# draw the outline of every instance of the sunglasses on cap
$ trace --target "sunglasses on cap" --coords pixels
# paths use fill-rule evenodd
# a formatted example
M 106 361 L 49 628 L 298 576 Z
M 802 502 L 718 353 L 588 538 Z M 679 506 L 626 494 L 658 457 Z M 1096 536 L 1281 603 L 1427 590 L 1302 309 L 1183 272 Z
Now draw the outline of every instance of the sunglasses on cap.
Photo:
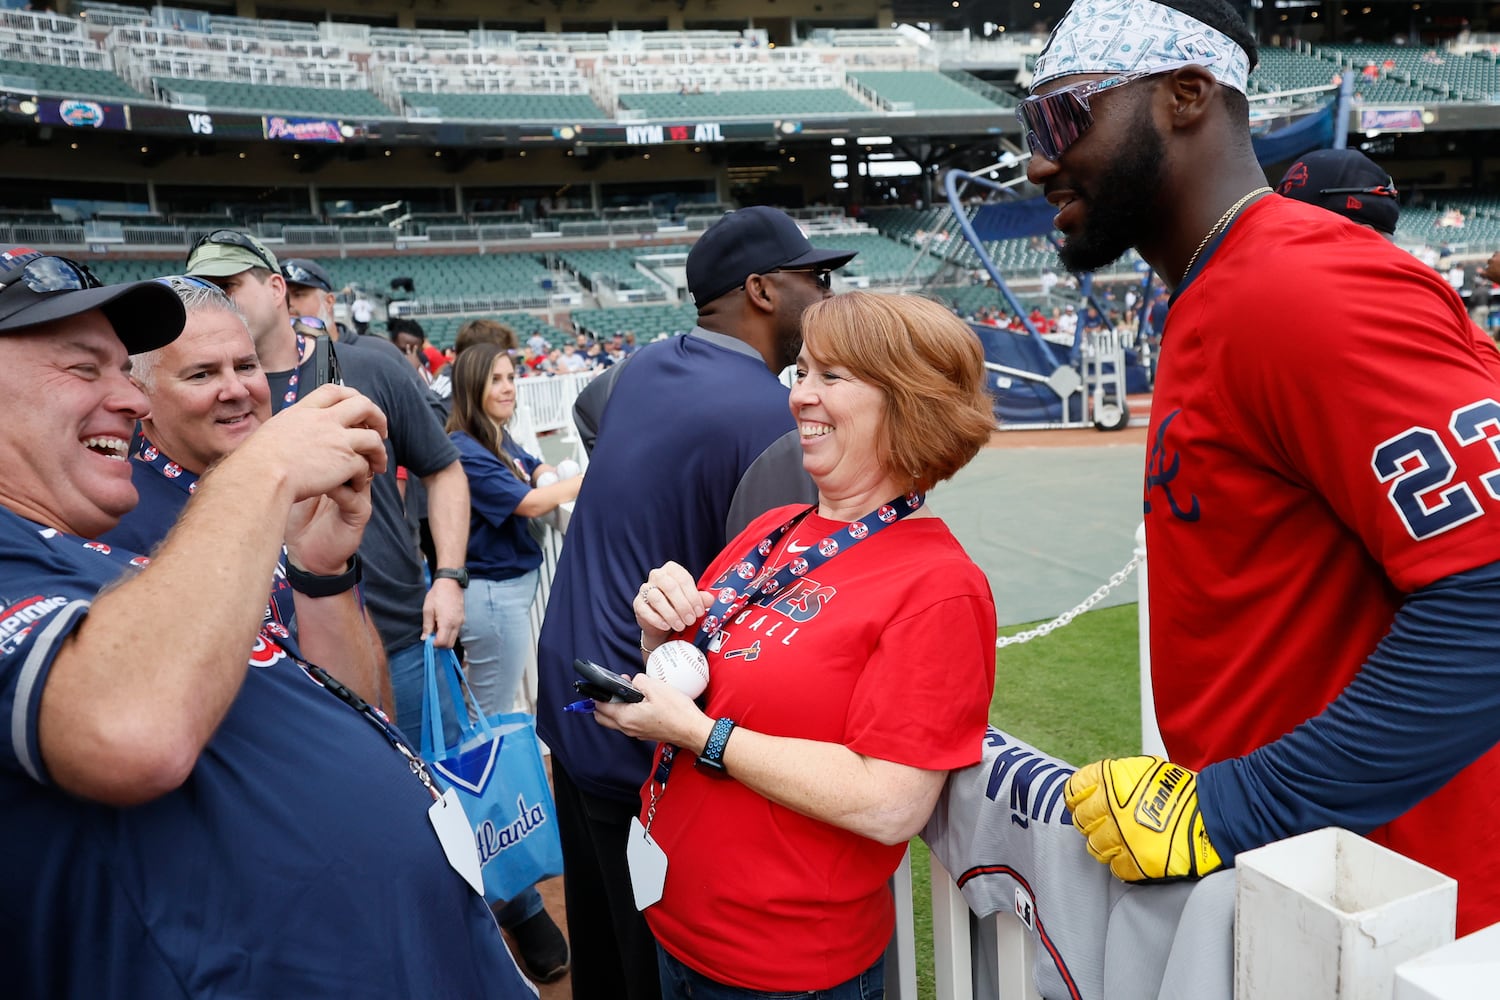
M 1095 122 L 1088 99 L 1096 95 L 1154 75 L 1171 71 L 1167 69 L 1127 73 L 1065 87 L 1044 95 L 1027 97 L 1018 104 L 1016 112 L 1031 152 L 1055 163 Z
M 185 275 L 169 275 L 156 277 L 152 280 L 169 288 L 175 292 L 181 293 L 202 290 L 208 290 L 216 293 L 221 297 L 227 298 L 222 289 L 210 282 L 198 277 Z
M 194 245 L 189 254 L 189 260 L 198 249 L 208 244 L 238 247 L 252 253 L 269 271 L 278 272 L 278 268 L 270 261 L 263 249 L 256 245 L 248 236 L 234 230 L 223 229 L 211 232 L 200 238 Z
M 1373 186 L 1359 187 L 1325 188 L 1318 191 L 1318 195 L 1339 194 L 1364 194 L 1394 198 L 1398 197 L 1397 192 L 1392 183 Z
M 334 291 L 324 279 L 302 265 L 295 262 L 286 262 L 281 265 L 281 273 L 288 282 L 317 288 L 327 292 Z
M 102 283 L 82 264 L 64 257 L 37 254 L 17 269 L 8 255 L 0 255 L 0 293 L 13 286 L 23 285 L 35 293 L 42 294 L 66 291 L 76 291 L 102 287 Z

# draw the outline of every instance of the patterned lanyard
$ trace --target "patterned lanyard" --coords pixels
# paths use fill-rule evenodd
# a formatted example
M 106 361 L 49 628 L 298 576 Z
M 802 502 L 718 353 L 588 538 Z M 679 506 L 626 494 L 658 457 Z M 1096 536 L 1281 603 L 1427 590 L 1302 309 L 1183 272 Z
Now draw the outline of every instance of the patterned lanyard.
M 716 597 L 692 642 L 700 649 L 705 649 L 716 632 L 749 604 L 767 602 L 796 579 L 808 574 L 839 554 L 921 508 L 926 496 L 913 492 L 889 501 L 859 520 L 849 523 L 809 548 L 805 556 L 797 555 L 778 569 L 765 567 L 765 562 L 780 539 L 815 508 L 809 507 L 772 532 L 713 584 Z M 730 584 L 736 576 L 748 585 Z
M 913 492 L 892 500 L 857 521 L 851 522 L 808 549 L 806 557 L 796 556 L 779 569 L 765 568 L 765 563 L 779 540 L 816 508 L 810 506 L 773 531 L 715 582 L 716 597 L 692 643 L 704 650 L 714 634 L 749 604 L 768 601 L 793 581 L 820 567 L 837 555 L 920 509 L 925 504 L 925 495 Z M 648 833 L 660 798 L 664 793 L 678 748 L 670 744 L 663 744 L 651 779 L 646 828 Z M 749 583 L 742 590 L 728 583 L 735 576 Z
M 309 339 L 300 333 L 296 335 L 298 357 L 296 364 L 292 370 L 289 378 L 286 391 L 283 397 L 284 405 L 291 405 L 297 401 L 299 393 L 299 377 L 300 369 L 306 358 L 308 351 Z

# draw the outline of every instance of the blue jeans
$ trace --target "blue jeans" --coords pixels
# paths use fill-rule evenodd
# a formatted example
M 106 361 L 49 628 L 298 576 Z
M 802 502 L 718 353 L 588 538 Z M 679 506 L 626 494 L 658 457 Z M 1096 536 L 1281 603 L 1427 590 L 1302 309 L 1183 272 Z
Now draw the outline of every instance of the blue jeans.
M 658 957 L 663 1000 L 884 1000 L 884 955 L 868 969 L 845 982 L 826 989 L 805 991 L 765 992 L 743 989 L 719 983 L 687 967 L 658 945 Z
M 533 570 L 518 577 L 505 580 L 472 579 L 464 595 L 465 617 L 460 634 L 465 653 L 467 678 L 483 712 L 488 716 L 510 711 L 526 667 L 536 656 L 531 634 L 530 611 L 539 581 L 539 571 Z

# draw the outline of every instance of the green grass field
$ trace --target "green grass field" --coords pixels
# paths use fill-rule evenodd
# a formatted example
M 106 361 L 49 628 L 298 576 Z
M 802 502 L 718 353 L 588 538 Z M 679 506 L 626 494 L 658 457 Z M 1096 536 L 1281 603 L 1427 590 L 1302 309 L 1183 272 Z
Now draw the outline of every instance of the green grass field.
M 990 723 L 1061 759 L 1080 765 L 1106 756 L 1130 755 L 1140 752 L 1139 672 L 1137 606 L 1132 604 L 1086 613 L 1052 634 L 997 651 L 995 696 L 990 709 Z M 928 849 L 919 839 L 912 844 L 919 997 L 928 1000 L 934 996 Z M 1000 629 L 1001 636 L 1028 630 L 1034 623 Z

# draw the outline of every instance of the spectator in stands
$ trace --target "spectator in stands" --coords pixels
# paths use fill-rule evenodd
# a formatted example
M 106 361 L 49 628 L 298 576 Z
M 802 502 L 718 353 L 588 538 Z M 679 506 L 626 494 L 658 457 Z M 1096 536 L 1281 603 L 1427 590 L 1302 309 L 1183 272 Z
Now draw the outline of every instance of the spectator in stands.
M 1056 333 L 1064 336 L 1071 341 L 1078 327 L 1078 317 L 1074 306 L 1070 304 L 1065 306 L 1053 325 Z
M 577 496 L 582 476 L 558 480 L 556 470 L 522 449 L 505 429 L 516 408 L 515 364 L 507 350 L 494 342 L 482 342 L 466 347 L 454 365 L 453 411 L 445 427 L 459 452 L 470 487 L 471 509 L 467 562 L 471 580 L 465 594 L 465 618 L 461 633 L 467 677 L 485 715 L 512 711 L 520 681 L 536 653 L 531 638 L 530 612 L 538 584 L 543 552 L 529 530 L 528 519 L 543 516 Z M 536 888 L 530 887 L 495 911 L 500 925 L 510 931 L 529 974 L 538 982 L 552 982 L 566 974 L 570 957 L 567 942 L 545 909 Z
M 549 345 L 547 340 L 540 331 L 534 331 L 527 341 L 527 347 L 532 351 L 538 353 L 543 353 L 548 349 Z
M 625 854 L 629 828 L 650 763 L 650 749 L 562 710 L 574 699 L 572 662 L 581 656 L 622 674 L 639 670 L 639 634 L 630 600 L 650 570 L 671 559 L 696 574 L 752 519 L 774 505 L 813 498 L 784 387 L 775 376 L 798 356 L 802 311 L 831 294 L 829 273 L 855 256 L 852 252 L 815 249 L 785 212 L 757 206 L 728 214 L 704 232 L 687 257 L 686 278 L 698 310 L 698 325 L 687 335 L 642 347 L 630 360 L 597 377 L 580 397 L 574 415 L 587 443 L 598 442 L 568 530 L 538 645 L 539 730 L 553 753 L 553 775 L 564 847 L 569 937 L 576 956 L 571 980 L 576 1000 L 653 1000 L 660 995 L 654 939 L 634 904 Z
M 1078 271 L 1104 267 L 1133 246 L 1174 291 L 1154 389 L 1146 483 L 1153 689 L 1170 763 L 1147 757 L 1091 764 L 1069 780 L 1068 802 L 1096 857 L 1113 855 L 1115 874 L 1132 879 L 1202 875 L 1265 843 L 1329 825 L 1347 827 L 1458 879 L 1459 934 L 1500 920 L 1500 854 L 1475 848 L 1472 831 L 1491 829 L 1500 810 L 1500 621 L 1491 610 L 1500 598 L 1500 501 L 1484 485 L 1494 474 L 1495 454 L 1481 443 L 1500 394 L 1500 355 L 1481 339 L 1454 291 L 1433 272 L 1375 232 L 1328 223 L 1325 211 L 1271 194 L 1251 143 L 1246 91 L 1257 48 L 1237 10 L 1225 0 L 1079 0 L 1062 20 L 1039 61 L 1021 117 L 1034 126 L 1028 176 L 1059 209 L 1063 257 Z M 1128 71 L 1130 81 L 1094 96 L 1088 116 L 1071 116 L 1077 85 Z M 1099 45 L 1081 45 L 1092 24 L 1126 13 L 1133 27 Z M 1210 39 L 1194 64 L 1157 39 L 1187 35 Z M 1136 823 L 1135 804 L 1167 801 L 1153 832 Z M 1443 503 L 1430 503 L 1422 473 L 1439 470 Z
M 645 916 L 658 942 L 663 998 L 794 996 L 883 998 L 884 956 L 895 926 L 888 883 L 910 840 L 927 823 L 950 770 L 978 761 L 994 685 L 995 608 L 985 576 L 924 502 L 924 493 L 965 466 L 987 441 L 995 425 L 981 347 L 967 326 L 940 305 L 922 298 L 852 292 L 810 306 L 789 405 L 800 427 L 804 466 L 818 487 L 817 504 L 775 508 L 753 521 L 697 577 L 673 560 L 653 569 L 632 600 L 642 662 L 673 640 L 705 651 L 709 680 L 705 710 L 672 686 L 639 673 L 632 681 L 646 696 L 639 704 L 597 705 L 597 722 L 655 744 L 656 760 L 641 790 L 640 817 L 671 866 Z
M 369 326 L 373 317 L 373 307 L 369 300 L 362 291 L 356 289 L 350 309 L 351 320 L 358 335 L 363 336 L 369 332 Z
M 589 366 L 586 356 L 580 353 L 574 343 L 564 344 L 557 366 L 558 373 L 574 373 L 586 370 Z
M 0 786 L 8 826 L 0 870 L 6 992 L 27 997 L 326 996 L 330 985 L 362 997 L 467 996 L 530 997 L 481 898 L 449 864 L 435 831 L 430 781 L 409 742 L 331 680 L 319 686 L 263 628 L 267 590 L 294 502 L 317 497 L 337 511 L 318 545 L 304 548 L 306 584 L 329 601 L 347 602 L 360 525 L 370 512 L 369 482 L 385 466 L 383 414 L 351 389 L 327 385 L 256 432 L 201 479 L 188 516 L 150 558 L 94 541 L 137 503 L 125 450 L 136 420 L 148 416 L 148 402 L 127 376 L 129 356 L 169 345 L 185 325 L 182 304 L 157 283 L 102 287 L 80 264 L 8 247 L 0 272 L 0 391 L 12 407 L 0 437 L 7 474 L 0 502 L 0 571 L 9 597 L 0 652 L 0 688 L 8 712 Z
M 627 356 L 632 354 L 638 349 L 637 336 L 633 330 L 626 330 L 623 335 L 623 341 L 622 350 Z
M 342 350 L 336 357 L 344 383 L 364 393 L 379 407 L 389 424 L 388 461 L 371 485 L 373 513 L 360 547 L 367 605 L 385 644 L 398 719 L 418 739 L 423 718 L 423 640 L 432 635 L 439 646 L 453 646 L 463 619 L 464 556 L 467 538 L 469 498 L 462 466 L 429 401 L 394 357 L 357 346 Z M 224 290 L 245 316 L 272 389 L 272 412 L 292 404 L 328 377 L 333 346 L 323 337 L 314 343 L 293 333 L 286 303 L 286 286 L 273 254 L 251 235 L 222 229 L 205 236 L 188 256 L 188 274 L 209 280 Z M 409 469 L 424 485 L 436 556 L 429 587 L 395 476 L 397 465 Z
M 178 520 L 208 468 L 235 450 L 270 418 L 270 389 L 245 322 L 233 303 L 215 286 L 199 279 L 174 276 L 157 280 L 171 288 L 181 300 L 187 316 L 183 332 L 170 344 L 132 357 L 131 377 L 147 398 L 151 413 L 140 421 L 130 445 L 132 477 L 140 502 L 100 539 L 133 552 L 153 553 Z M 389 708 L 390 698 L 382 647 L 353 587 L 339 600 L 324 600 L 296 590 L 305 566 L 311 563 L 302 546 L 326 525 L 327 510 L 318 516 L 316 501 L 305 501 L 296 508 L 270 591 L 266 621 L 279 627 L 296 648 L 370 703 Z
M 1400 210 L 1396 186 L 1389 174 L 1360 151 L 1352 149 L 1315 150 L 1303 156 L 1288 169 L 1276 187 L 1276 192 L 1280 195 L 1322 207 L 1382 234 L 1393 241 Z

